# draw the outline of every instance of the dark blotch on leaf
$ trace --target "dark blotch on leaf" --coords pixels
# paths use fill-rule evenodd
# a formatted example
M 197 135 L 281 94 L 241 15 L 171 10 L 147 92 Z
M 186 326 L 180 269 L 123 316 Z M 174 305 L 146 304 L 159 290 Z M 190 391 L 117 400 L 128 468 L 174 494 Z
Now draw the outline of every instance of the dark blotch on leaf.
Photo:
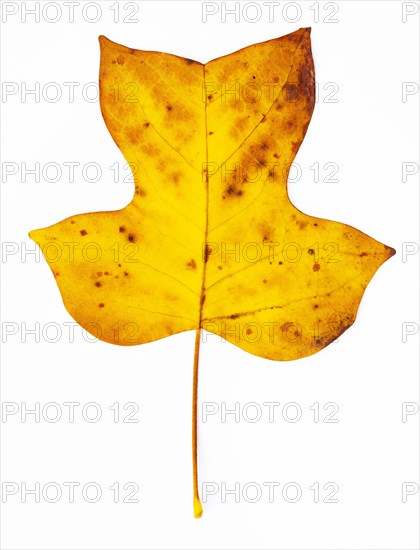
M 87 235 L 87 231 L 84 229 L 80 231 L 80 235 L 83 236 Z
M 204 253 L 204 263 L 207 263 L 209 257 L 213 251 L 213 250 L 210 246 L 206 244 L 205 246 Z
M 240 196 L 243 194 L 243 191 L 238 189 L 232 185 L 229 185 L 226 190 L 227 194 L 233 196 L 231 195 Z

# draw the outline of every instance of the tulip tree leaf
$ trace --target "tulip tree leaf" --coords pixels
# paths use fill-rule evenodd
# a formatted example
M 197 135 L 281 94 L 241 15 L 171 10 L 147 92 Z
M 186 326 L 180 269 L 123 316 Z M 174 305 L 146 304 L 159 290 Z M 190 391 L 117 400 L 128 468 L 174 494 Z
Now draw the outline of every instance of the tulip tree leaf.
M 101 37 L 100 106 L 108 130 L 131 167 L 134 179 L 134 195 L 130 204 L 121 210 L 74 215 L 49 227 L 30 232 L 31 238 L 40 246 L 52 270 L 69 314 L 84 328 L 106 342 L 123 345 L 142 344 L 185 331 L 203 329 L 219 335 L 247 352 L 273 360 L 294 360 L 322 350 L 353 324 L 364 290 L 380 265 L 396 252 L 349 225 L 303 214 L 288 200 L 287 175 L 308 128 L 315 102 L 315 81 L 309 29 L 301 29 L 286 36 L 250 46 L 205 64 L 166 53 L 134 50 Z

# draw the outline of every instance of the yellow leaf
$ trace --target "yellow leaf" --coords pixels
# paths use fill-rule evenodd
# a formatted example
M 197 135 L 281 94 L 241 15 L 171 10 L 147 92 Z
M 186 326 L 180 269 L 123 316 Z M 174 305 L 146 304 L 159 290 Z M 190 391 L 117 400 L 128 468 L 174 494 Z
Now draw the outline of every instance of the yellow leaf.
M 315 105 L 314 71 L 310 45 L 310 29 L 301 29 L 291 34 L 246 48 L 204 64 L 169 54 L 130 49 L 100 36 L 101 54 L 100 79 L 100 104 L 107 128 L 133 170 L 135 190 L 132 202 L 122 210 L 76 215 L 42 230 L 31 231 L 30 236 L 40 246 L 53 271 L 67 310 L 83 327 L 106 342 L 123 345 L 141 344 L 188 330 L 206 330 L 219 335 L 248 352 L 273 360 L 290 360 L 308 356 L 324 348 L 353 324 L 364 289 L 376 271 L 395 251 L 350 226 L 306 215 L 292 206 L 287 193 L 287 173 L 305 135 Z M 197 336 L 195 360 L 195 393 L 199 342 Z M 196 516 L 201 507 L 195 492 Z

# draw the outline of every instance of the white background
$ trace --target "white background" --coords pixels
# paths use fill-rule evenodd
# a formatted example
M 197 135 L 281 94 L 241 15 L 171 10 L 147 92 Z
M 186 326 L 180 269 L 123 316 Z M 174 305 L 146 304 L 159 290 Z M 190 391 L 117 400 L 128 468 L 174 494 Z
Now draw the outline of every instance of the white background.
M 255 7 L 240 13 L 238 23 L 229 15 L 223 23 L 220 10 L 203 23 L 201 2 L 148 2 L 139 2 L 138 23 L 123 23 L 125 2 L 120 2 L 120 22 L 114 22 L 113 2 L 99 2 L 103 13 L 95 24 L 82 19 L 80 5 L 71 24 L 65 9 L 59 22 L 22 20 L 22 4 L 2 27 L 2 80 L 18 84 L 18 93 L 2 99 L 2 162 L 28 163 L 98 162 L 104 171 L 98 183 L 83 181 L 79 167 L 74 183 L 65 175 L 57 182 L 22 180 L 22 171 L 2 182 L 2 242 L 17 243 L 17 253 L 3 258 L 2 328 L 16 327 L 16 335 L 3 334 L 2 401 L 18 403 L 20 413 L 2 418 L 2 482 L 21 484 L 78 482 L 99 484 L 103 494 L 98 503 L 87 503 L 76 489 L 74 503 L 69 503 L 66 492 L 57 503 L 22 499 L 21 490 L 2 504 L 1 547 L 5 549 L 418 549 L 418 494 L 402 502 L 402 482 L 418 483 L 418 413 L 401 422 L 403 402 L 418 402 L 418 334 L 402 339 L 402 323 L 418 323 L 418 254 L 402 260 L 403 243 L 418 242 L 418 178 L 412 175 L 402 182 L 402 162 L 418 162 L 418 94 L 402 100 L 402 82 L 418 82 L 418 15 L 402 20 L 402 2 L 340 2 L 335 24 L 322 21 L 332 9 L 319 2 L 319 23 L 314 22 L 314 2 L 300 2 L 301 16 L 296 22 L 293 9 L 282 14 L 283 1 L 275 10 L 273 23 L 262 2 L 260 20 L 252 23 Z M 105 128 L 98 103 L 84 100 L 80 89 L 98 78 L 100 34 L 129 47 L 169 52 L 204 62 L 247 45 L 274 38 L 310 25 L 319 95 L 310 127 L 296 159 L 302 169 L 301 179 L 289 185 L 290 198 L 303 212 L 348 223 L 397 250 L 397 254 L 379 269 L 364 295 L 355 324 L 336 342 L 314 356 L 282 364 L 257 358 L 211 335 L 201 349 L 199 401 L 227 405 L 257 403 L 263 415 L 256 423 L 229 415 L 224 423 L 219 412 L 199 424 L 199 482 L 233 485 L 254 482 L 262 487 L 262 498 L 253 504 L 241 492 L 238 504 L 231 495 L 222 503 L 221 491 L 207 499 L 201 520 L 192 518 L 191 399 L 194 333 L 185 333 L 143 346 L 126 348 L 100 342 L 89 343 L 76 326 L 72 342 L 66 324 L 71 322 L 45 260 L 20 255 L 24 246 L 34 249 L 26 233 L 76 213 L 123 208 L 133 197 L 131 183 L 115 183 L 109 166 L 126 162 Z M 56 423 L 20 417 L 21 404 L 58 402 L 64 417 Z M 55 103 L 19 95 L 25 82 L 29 88 L 55 81 L 61 85 L 64 97 Z M 116 503 L 108 487 L 116 482 L 139 484 L 138 503 Z M 110 405 L 138 402 L 138 423 L 114 422 Z M 62 336 L 53 344 L 54 329 L 38 342 L 24 332 L 36 324 L 61 326 Z M 88 401 L 100 404 L 103 418 L 93 424 L 83 419 L 80 410 Z M 284 419 L 280 411 L 287 402 L 298 402 L 303 417 L 294 424 Z M 300 485 L 303 497 L 294 504 L 283 499 L 281 488 L 290 481 Z M 328 161 L 339 164 L 339 183 L 323 182 L 322 166 Z M 339 484 L 338 503 L 323 503 L 327 481 Z M 324 423 L 324 403 L 338 403 L 337 423 Z M 323 86 L 332 81 L 339 86 L 336 103 L 325 102 Z M 80 402 L 74 423 L 69 422 L 63 402 Z M 72 103 L 62 82 L 80 82 Z M 267 481 L 281 483 L 271 504 L 268 499 Z M 266 402 L 279 402 L 273 422 L 269 422 Z M 321 163 L 321 181 L 314 183 L 312 164 Z M 311 486 L 319 482 L 322 502 L 315 503 Z M 309 408 L 317 401 L 322 409 L 320 423 Z

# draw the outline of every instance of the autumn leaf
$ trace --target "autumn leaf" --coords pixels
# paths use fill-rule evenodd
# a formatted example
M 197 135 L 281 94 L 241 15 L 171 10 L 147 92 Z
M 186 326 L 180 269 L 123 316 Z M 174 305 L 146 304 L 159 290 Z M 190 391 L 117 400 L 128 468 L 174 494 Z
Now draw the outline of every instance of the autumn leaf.
M 308 128 L 315 102 L 314 70 L 310 44 L 310 29 L 301 29 L 286 36 L 244 48 L 205 64 L 161 52 L 133 50 L 100 37 L 101 53 L 100 78 L 100 105 L 108 130 L 133 170 L 135 192 L 132 202 L 122 210 L 75 215 L 44 229 L 32 231 L 29 236 L 39 245 L 54 274 L 67 311 L 87 330 L 105 342 L 122 345 L 142 344 L 189 330 L 196 330 L 194 370 L 193 421 L 194 495 L 196 516 L 201 515 L 197 485 L 196 460 L 196 412 L 198 361 L 201 328 L 217 334 L 248 352 L 273 360 L 292 360 L 311 355 L 324 348 L 353 324 L 364 290 L 376 271 L 395 251 L 350 226 L 306 215 L 293 206 L 287 195 L 287 174 Z

